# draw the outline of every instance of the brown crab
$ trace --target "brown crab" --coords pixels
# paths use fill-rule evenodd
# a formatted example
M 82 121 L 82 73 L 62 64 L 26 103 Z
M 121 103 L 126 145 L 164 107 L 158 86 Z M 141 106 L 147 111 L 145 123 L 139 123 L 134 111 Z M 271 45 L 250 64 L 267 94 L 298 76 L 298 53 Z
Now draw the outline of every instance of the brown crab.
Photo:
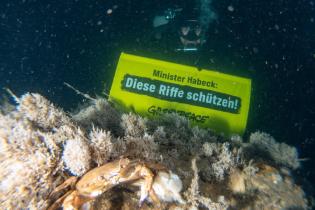
M 91 170 L 80 178 L 76 177 L 71 177 L 53 191 L 50 197 L 52 197 L 62 190 L 70 186 L 71 189 L 53 203 L 49 210 L 57 209 L 61 206 L 65 209 L 78 209 L 85 204 L 87 204 L 92 201 L 106 191 L 115 186 L 126 183 L 129 183 L 133 185 L 140 186 L 140 195 L 139 206 L 148 198 L 154 203 L 160 205 L 160 200 L 168 202 L 172 202 L 175 201 L 184 204 L 185 203 L 180 194 L 182 187 L 182 182 L 178 176 L 159 164 L 147 163 L 139 161 L 132 161 L 127 158 L 122 158 L 118 160 L 110 162 L 104 165 Z

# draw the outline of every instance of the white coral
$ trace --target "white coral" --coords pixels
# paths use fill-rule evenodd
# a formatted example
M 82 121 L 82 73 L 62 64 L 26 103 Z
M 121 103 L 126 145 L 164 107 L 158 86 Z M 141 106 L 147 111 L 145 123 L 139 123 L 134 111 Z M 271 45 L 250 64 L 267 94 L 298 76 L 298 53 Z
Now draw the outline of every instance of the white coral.
M 91 158 L 89 149 L 88 145 L 83 139 L 78 136 L 76 138 L 68 140 L 65 145 L 62 158 L 65 164 L 65 167 L 73 174 L 77 176 L 81 176 L 89 170 L 91 166 Z
M 215 143 L 211 143 L 207 142 L 205 143 L 204 143 L 202 147 L 204 155 L 208 157 L 212 156 L 214 153 L 216 149 L 216 145 Z
M 93 160 L 97 163 L 98 166 L 105 164 L 111 157 L 112 153 L 114 153 L 114 146 L 112 138 L 110 131 L 106 131 L 98 129 L 97 129 L 93 127 L 93 128 L 89 135 L 90 143 L 90 145 L 92 149 Z
M 0 115 L 0 143 L 1 147 L 0 152 L 0 209 L 25 209 L 29 208 L 40 209 L 44 209 L 47 205 L 46 199 L 49 191 L 54 185 L 54 181 L 52 178 L 52 173 L 57 169 L 57 158 L 52 154 L 53 150 L 49 150 L 46 146 L 46 139 L 42 138 L 39 132 L 35 131 L 32 126 L 30 121 L 23 119 L 24 116 L 17 112 L 6 116 Z
M 158 142 L 163 142 L 166 137 L 166 133 L 164 127 L 162 126 L 158 126 L 154 132 L 153 135 L 154 139 Z
M 236 156 L 231 152 L 230 148 L 230 144 L 226 142 L 222 144 L 220 143 L 211 143 L 207 142 L 203 144 L 202 150 L 204 155 L 208 158 L 211 163 L 210 167 L 209 168 L 204 170 L 208 175 L 209 173 L 209 178 L 214 177 L 219 181 L 225 180 L 224 179 L 226 174 L 228 174 L 231 168 L 235 167 L 239 158 L 237 154 Z
M 30 120 L 34 122 L 39 126 L 43 128 L 53 128 L 58 127 L 62 124 L 70 122 L 68 118 L 64 112 L 58 109 L 44 97 L 38 94 L 33 93 L 29 93 L 24 95 L 23 95 L 19 101 L 18 110 L 18 111 L 24 115 Z
M 190 187 L 186 192 L 185 194 L 187 198 L 188 203 L 191 205 L 188 209 L 197 209 L 200 205 L 210 210 L 225 210 L 229 207 L 228 206 L 223 196 L 220 196 L 219 201 L 220 202 L 214 202 L 208 197 L 207 197 L 200 195 L 199 186 L 198 182 L 199 182 L 198 168 L 197 167 L 196 158 L 193 158 L 192 161 L 193 178 L 192 178 Z
M 218 155 L 218 161 L 214 162 L 211 166 L 214 174 L 218 180 L 223 180 L 225 176 L 225 175 L 235 164 L 234 158 L 229 148 L 229 144 L 227 143 L 223 143 L 221 146 L 220 151 Z
M 141 158 L 145 160 L 156 160 L 158 155 L 158 144 L 155 143 L 153 137 L 147 134 L 146 134 L 141 138 L 134 137 L 128 136 L 126 136 L 125 139 L 127 150 L 128 155 L 135 158 Z
M 125 131 L 125 136 L 140 137 L 142 137 L 145 133 L 147 128 L 146 125 L 147 120 L 146 119 L 141 117 L 141 116 L 130 113 L 128 114 L 123 114 L 121 118 L 122 120 L 121 124 Z
M 81 126 L 89 130 L 93 128 L 93 126 L 97 128 L 107 130 L 111 130 L 112 133 L 116 135 L 121 135 L 122 131 L 121 132 L 120 121 L 120 115 L 110 104 L 107 100 L 102 98 L 98 98 L 98 99 L 93 100 L 90 105 L 84 108 L 81 108 L 78 113 L 72 115 L 72 119 L 78 123 Z
M 298 153 L 295 147 L 290 146 L 284 143 L 278 143 L 273 137 L 266 133 L 262 132 L 256 132 L 251 134 L 250 139 L 249 145 L 253 147 L 255 149 L 257 149 L 269 155 L 275 163 L 292 168 L 293 169 L 297 169 L 300 165 L 300 163 L 298 159 Z

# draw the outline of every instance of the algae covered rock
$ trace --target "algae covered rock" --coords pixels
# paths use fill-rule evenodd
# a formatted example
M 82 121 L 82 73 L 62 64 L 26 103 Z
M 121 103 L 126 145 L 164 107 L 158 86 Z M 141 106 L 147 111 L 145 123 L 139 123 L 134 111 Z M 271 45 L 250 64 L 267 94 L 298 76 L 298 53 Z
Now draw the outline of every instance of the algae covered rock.
M 307 197 L 301 187 L 296 183 L 290 172 L 300 166 L 295 148 L 283 143 L 278 143 L 269 135 L 265 133 L 253 133 L 247 143 L 240 138 L 230 139 L 217 135 L 210 130 L 191 126 L 185 118 L 174 115 L 167 115 L 157 120 L 146 119 L 132 113 L 120 113 L 108 102 L 104 99 L 92 99 L 87 106 L 75 114 L 69 115 L 39 94 L 28 93 L 17 99 L 18 104 L 15 109 L 0 113 L 0 209 L 45 209 L 54 202 L 48 195 L 70 175 L 81 176 L 91 169 L 109 162 L 123 156 L 133 159 L 156 162 L 162 164 L 179 176 L 183 183 L 182 194 L 186 204 L 181 204 L 177 202 L 161 203 L 160 207 L 153 206 L 148 199 L 143 205 L 141 209 L 276 209 L 311 209 Z M 122 185 L 105 193 L 91 204 L 97 209 L 137 209 L 139 200 L 138 189 Z

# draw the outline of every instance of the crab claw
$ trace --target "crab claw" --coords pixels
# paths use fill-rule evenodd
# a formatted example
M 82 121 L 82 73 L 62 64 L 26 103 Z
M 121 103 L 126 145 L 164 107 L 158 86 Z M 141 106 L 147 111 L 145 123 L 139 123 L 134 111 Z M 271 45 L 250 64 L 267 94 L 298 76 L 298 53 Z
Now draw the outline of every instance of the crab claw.
M 147 198 L 152 187 L 154 174 L 152 172 L 150 169 L 144 166 L 141 166 L 141 169 L 139 170 L 140 176 L 144 179 L 141 185 L 140 186 L 140 196 L 139 205 L 140 207 Z
M 140 208 L 147 197 L 147 195 L 145 195 L 141 194 L 139 202 L 138 206 L 139 205 Z
M 157 175 L 154 182 L 152 187 L 155 193 L 160 200 L 168 202 L 173 202 L 173 201 L 177 202 L 181 204 L 185 204 L 186 202 L 182 198 L 180 194 L 181 189 L 182 191 L 183 186 L 182 182 L 178 176 L 171 171 L 160 171 Z
M 143 203 L 147 198 L 152 185 L 151 184 L 151 183 L 144 182 L 140 187 L 140 194 L 139 207 L 141 207 Z

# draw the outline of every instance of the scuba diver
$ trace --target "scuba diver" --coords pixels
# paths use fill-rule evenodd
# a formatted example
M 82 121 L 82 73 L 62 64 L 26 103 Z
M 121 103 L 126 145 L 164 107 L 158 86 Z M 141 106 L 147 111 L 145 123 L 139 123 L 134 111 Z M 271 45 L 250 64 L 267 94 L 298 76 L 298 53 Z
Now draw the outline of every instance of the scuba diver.
M 165 9 L 161 14 L 155 16 L 153 20 L 154 34 L 154 39 L 160 40 L 166 37 L 175 36 L 176 44 L 174 51 L 179 52 L 195 52 L 199 51 L 202 46 L 206 41 L 205 37 L 206 33 L 206 29 L 200 24 L 199 18 L 199 10 L 195 8 L 191 9 L 185 9 L 178 7 Z M 173 38 L 170 39 L 174 42 Z
M 183 23 L 181 27 L 180 26 L 179 36 L 182 46 L 176 49 L 176 51 L 185 51 L 183 52 L 190 51 L 198 51 L 203 44 L 204 44 L 206 40 L 204 38 L 204 31 L 202 27 L 200 25 L 197 20 L 193 19 L 189 20 L 187 20 Z

